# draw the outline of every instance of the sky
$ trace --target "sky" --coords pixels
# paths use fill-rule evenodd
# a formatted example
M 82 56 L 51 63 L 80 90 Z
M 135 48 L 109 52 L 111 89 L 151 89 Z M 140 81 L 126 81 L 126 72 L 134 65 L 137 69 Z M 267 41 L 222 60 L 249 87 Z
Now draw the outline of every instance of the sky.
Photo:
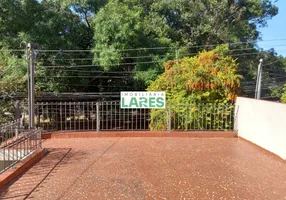
M 261 32 L 262 40 L 264 40 L 258 43 L 259 47 L 263 48 L 266 50 L 272 48 L 274 48 L 276 52 L 280 55 L 286 57 L 286 0 L 279 0 L 278 2 L 274 3 L 279 9 L 278 14 L 274 17 L 268 21 L 268 26 L 263 28 L 258 29 Z M 268 40 L 273 40 L 271 41 Z

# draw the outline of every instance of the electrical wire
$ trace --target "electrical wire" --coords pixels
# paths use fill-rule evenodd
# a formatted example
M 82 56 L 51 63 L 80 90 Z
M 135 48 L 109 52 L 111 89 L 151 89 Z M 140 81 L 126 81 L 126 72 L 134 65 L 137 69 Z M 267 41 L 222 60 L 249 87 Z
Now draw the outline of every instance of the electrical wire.
M 165 54 L 155 54 L 153 55 L 134 56 L 122 56 L 119 58 L 124 59 L 135 59 L 148 58 L 152 58 L 157 56 L 158 57 L 164 57 L 167 55 Z M 228 50 L 231 52 L 239 51 L 254 50 L 258 50 L 255 48 L 243 48 L 239 49 L 234 49 Z M 95 59 L 91 57 L 92 58 L 84 58 L 72 59 L 74 61 L 84 61 L 88 60 L 92 61 Z M 71 60 L 71 59 L 67 59 L 66 58 L 62 59 L 41 59 L 43 60 L 50 61 L 63 60 L 63 61 L 67 60 Z M 182 54 L 181 55 L 185 56 L 190 55 L 188 56 L 192 55 L 196 55 L 198 52 L 194 53 Z
M 238 42 L 226 43 L 222 43 L 203 45 L 192 45 L 186 48 L 192 49 L 190 48 L 195 48 L 204 47 L 202 48 L 208 47 L 212 47 L 225 44 L 226 45 L 234 45 L 251 44 L 255 44 L 259 42 L 261 43 L 264 42 L 283 41 L 286 41 L 285 37 L 280 39 L 263 40 L 261 41 L 255 40 L 244 42 Z M 139 48 L 134 48 L 119 50 L 111 50 L 114 51 L 133 51 L 152 50 L 173 49 L 178 49 L 178 47 L 143 47 Z M 99 52 L 103 50 L 99 50 L 75 49 L 70 49 L 62 50 L 64 49 L 54 50 L 50 50 L 40 49 L 39 52 L 55 52 L 57 53 L 62 51 L 67 52 L 94 52 L 98 51 Z M 25 50 L 23 49 L 0 49 L 0 51 L 12 51 L 25 52 Z M 286 46 L 286 45 L 273 45 L 276 46 Z
M 67 75 L 69 76 L 38 76 L 38 78 L 42 78 L 46 77 L 51 78 L 95 78 L 95 76 L 71 76 Z M 96 78 L 113 78 L 117 79 L 126 78 L 126 76 L 96 76 Z

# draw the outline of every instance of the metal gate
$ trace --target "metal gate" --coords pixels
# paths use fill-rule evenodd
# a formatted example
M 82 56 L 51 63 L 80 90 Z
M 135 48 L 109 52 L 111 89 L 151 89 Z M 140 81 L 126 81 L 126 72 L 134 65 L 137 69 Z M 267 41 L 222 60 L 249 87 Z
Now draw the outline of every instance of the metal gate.
M 36 121 L 36 126 L 42 128 L 43 130 L 54 131 L 58 130 L 61 131 L 79 131 L 83 130 L 87 131 L 112 130 L 149 130 L 149 117 L 150 109 L 120 109 L 120 102 L 116 101 L 110 101 L 108 102 L 74 102 L 44 103 L 37 103 L 35 111 Z
M 193 130 L 233 130 L 235 115 L 234 117 L 235 104 L 207 103 L 177 104 L 168 104 L 165 109 L 120 109 L 120 101 L 108 101 L 104 102 L 47 102 L 37 103 L 35 107 L 35 118 L 36 126 L 46 131 L 101 131 L 124 130 L 159 130 L 163 131 L 180 130 L 186 131 Z

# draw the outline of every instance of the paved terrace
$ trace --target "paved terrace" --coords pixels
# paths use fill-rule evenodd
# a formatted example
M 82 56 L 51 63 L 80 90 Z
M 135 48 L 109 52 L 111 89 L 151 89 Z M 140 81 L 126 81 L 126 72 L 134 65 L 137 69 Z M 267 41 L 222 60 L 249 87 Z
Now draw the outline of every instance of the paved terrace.
M 116 137 L 112 138 L 101 138 L 49 139 L 44 142 L 44 147 L 50 151 L 44 158 L 13 182 L 1 190 L 0 199 L 111 199 L 237 199 L 280 199 L 286 199 L 286 163 L 269 153 L 241 139 L 233 138 L 169 138 Z

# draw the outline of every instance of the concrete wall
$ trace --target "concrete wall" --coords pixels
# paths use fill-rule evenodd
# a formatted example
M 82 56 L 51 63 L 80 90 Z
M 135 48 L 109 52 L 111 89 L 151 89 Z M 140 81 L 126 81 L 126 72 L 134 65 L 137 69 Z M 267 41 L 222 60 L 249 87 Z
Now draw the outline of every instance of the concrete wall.
M 275 154 L 286 160 L 286 104 L 265 101 L 246 98 L 238 97 L 236 110 L 237 117 L 235 126 L 238 131 L 238 135 L 243 138 L 250 141 Z

